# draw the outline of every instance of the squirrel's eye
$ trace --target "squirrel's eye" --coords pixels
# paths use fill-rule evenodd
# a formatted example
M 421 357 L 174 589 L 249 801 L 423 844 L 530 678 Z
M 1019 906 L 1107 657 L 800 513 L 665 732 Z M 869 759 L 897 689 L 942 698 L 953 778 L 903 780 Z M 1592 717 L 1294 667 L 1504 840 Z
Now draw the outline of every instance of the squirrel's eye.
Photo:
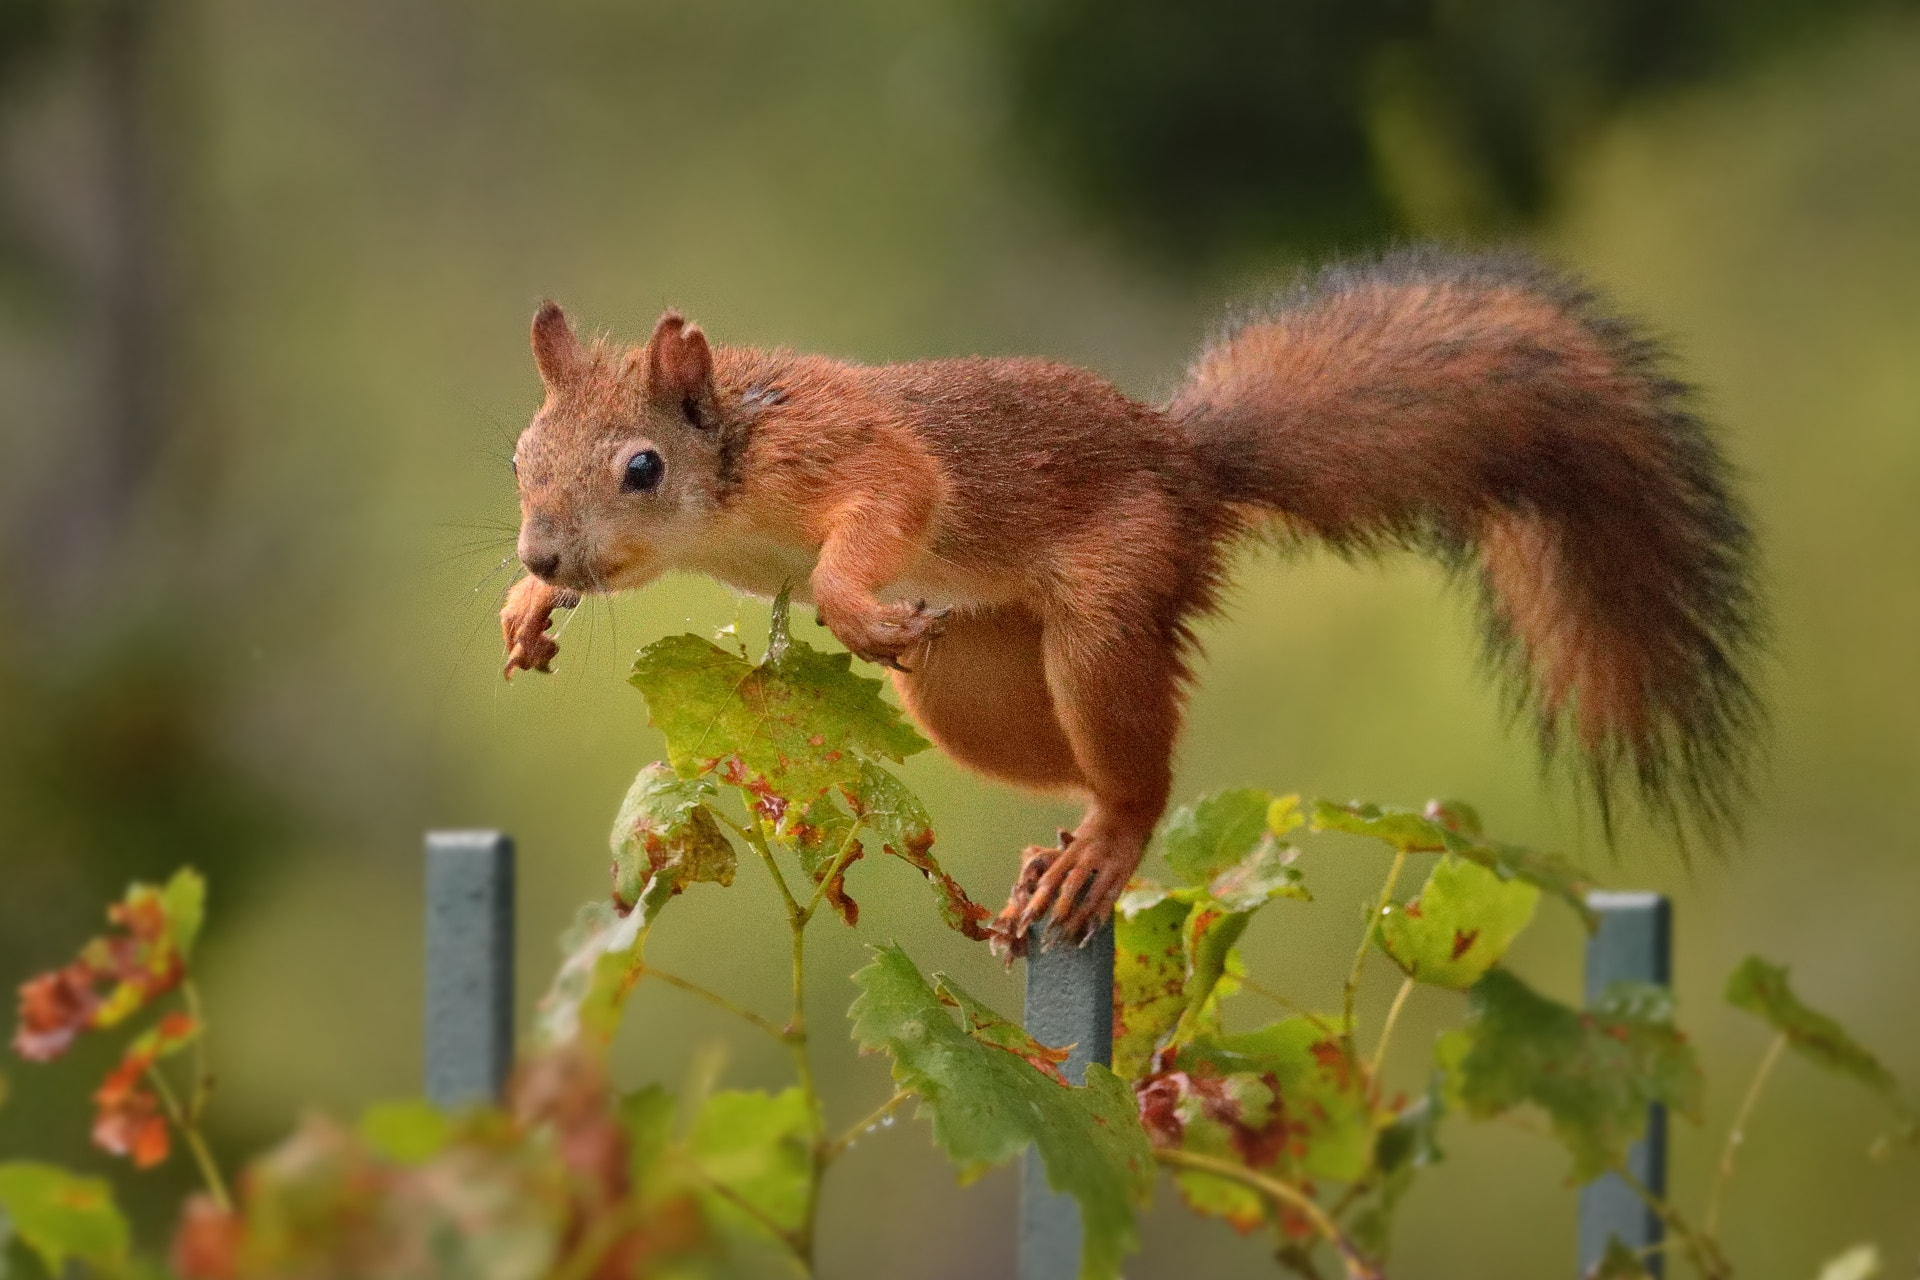
M 623 490 L 629 492 L 647 492 L 656 488 L 664 477 L 665 464 L 658 452 L 649 449 L 635 454 L 628 461 L 625 469 L 622 486 Z

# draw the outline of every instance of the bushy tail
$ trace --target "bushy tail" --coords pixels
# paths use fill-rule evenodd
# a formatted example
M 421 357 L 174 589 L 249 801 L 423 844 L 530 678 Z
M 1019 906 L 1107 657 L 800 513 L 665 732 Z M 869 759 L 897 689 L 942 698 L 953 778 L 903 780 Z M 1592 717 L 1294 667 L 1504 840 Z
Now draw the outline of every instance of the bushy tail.
M 1748 672 L 1761 628 L 1752 536 L 1724 459 L 1688 406 L 1689 388 L 1666 375 L 1657 345 L 1605 312 L 1582 284 L 1515 255 L 1472 259 L 1409 251 L 1365 266 L 1332 268 L 1206 348 L 1169 409 L 1197 441 L 1222 493 L 1247 515 L 1349 551 L 1411 544 L 1477 574 L 1484 590 L 1489 648 L 1517 705 L 1533 707 L 1547 754 L 1571 736 L 1591 770 L 1605 821 L 1615 776 L 1629 771 L 1655 816 L 1716 834 L 1735 822 L 1760 709 Z

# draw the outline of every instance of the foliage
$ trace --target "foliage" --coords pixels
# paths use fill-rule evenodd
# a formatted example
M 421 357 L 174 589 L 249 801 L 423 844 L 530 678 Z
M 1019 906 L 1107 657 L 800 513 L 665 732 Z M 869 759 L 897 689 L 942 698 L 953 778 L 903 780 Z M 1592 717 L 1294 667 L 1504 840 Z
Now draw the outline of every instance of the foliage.
M 1510 0 L 1478 6 L 1395 0 L 1186 0 L 996 0 L 983 8 L 983 24 L 1003 57 L 1010 96 L 1009 135 L 1039 163 L 1039 172 L 1087 208 L 1170 255 L 1206 260 L 1224 251 L 1291 243 L 1348 245 L 1398 230 L 1487 231 L 1539 213 L 1551 197 L 1557 163 L 1615 113 L 1636 100 L 1748 63 L 1865 4 L 1774 0 L 1731 7 L 1708 0 Z
M 112 931 L 21 989 L 16 1051 L 37 1062 L 146 1016 L 96 1096 L 95 1143 L 143 1168 L 166 1161 L 176 1137 L 191 1149 L 207 1189 L 183 1205 L 166 1264 L 182 1280 L 264 1280 L 292 1275 L 563 1280 L 704 1276 L 742 1246 L 772 1251 L 811 1275 L 821 1183 L 856 1138 L 910 1101 L 964 1180 L 1034 1149 L 1051 1187 L 1078 1201 L 1085 1280 L 1117 1277 L 1162 1166 L 1189 1207 L 1244 1232 L 1270 1230 L 1279 1264 L 1318 1277 L 1327 1254 L 1350 1278 L 1383 1276 L 1397 1207 L 1423 1173 L 1443 1164 L 1442 1123 L 1537 1108 L 1570 1158 L 1574 1181 L 1620 1171 L 1653 1103 L 1697 1120 L 1703 1083 L 1665 989 L 1624 983 L 1583 1011 L 1533 989 L 1504 964 L 1544 892 L 1591 924 L 1588 877 L 1563 859 L 1488 839 L 1472 809 L 1455 801 L 1417 811 L 1314 801 L 1247 787 L 1204 797 L 1169 814 L 1156 841 L 1171 880 L 1135 879 L 1115 913 L 1114 1062 L 1068 1078 L 1069 1046 L 1045 1045 L 942 973 L 925 974 L 898 943 L 872 945 L 848 1016 L 858 1048 L 890 1057 L 895 1092 L 866 1117 L 834 1132 L 815 1085 L 804 973 L 806 932 L 823 908 L 853 926 L 855 864 L 902 862 L 930 883 L 942 922 L 970 939 L 985 938 L 987 913 L 939 866 L 927 812 L 887 766 L 926 746 L 844 655 L 821 655 L 788 635 L 783 600 L 760 663 L 687 635 L 644 650 L 633 674 L 672 757 L 639 771 L 612 824 L 612 893 L 580 911 L 504 1099 L 452 1113 L 416 1100 L 373 1107 L 351 1127 L 316 1115 L 250 1164 L 234 1198 L 202 1141 L 205 1029 L 190 973 L 206 888 L 191 870 L 160 886 L 134 885 L 109 913 Z M 676 896 L 734 882 L 744 853 L 777 887 L 792 938 L 793 1006 L 776 1020 L 649 962 L 646 941 Z M 615 1086 L 605 1056 L 635 988 L 650 979 L 716 1005 L 790 1053 L 795 1083 L 779 1090 Z M 1357 941 L 1340 1011 L 1314 1012 L 1251 975 L 1237 948 L 1256 915 L 1308 909 L 1302 840 L 1314 859 L 1361 857 L 1356 839 L 1384 846 L 1391 864 Z M 1710 1279 L 1730 1274 L 1716 1236 L 1718 1205 L 1746 1117 L 1784 1046 L 1888 1096 L 1914 1130 L 1890 1073 L 1836 1024 L 1794 996 L 1783 969 L 1750 958 L 1730 980 L 1727 997 L 1777 1030 L 1733 1128 L 1702 1228 L 1656 1201 L 1680 1255 Z M 0 1164 L 0 1256 L 34 1257 L 52 1275 L 72 1263 L 109 1275 L 139 1264 L 107 1184 L 38 1164 Z M 1387 1091 L 1380 1070 L 1402 1008 L 1422 988 L 1466 992 L 1464 1021 L 1437 1040 L 1425 1092 L 1411 1099 Z M 1374 956 L 1385 956 L 1402 980 L 1390 1013 L 1363 1054 L 1353 998 Z M 1644 1276 L 1643 1260 L 1615 1246 L 1594 1274 Z M 1869 1275 L 1876 1255 L 1856 1248 L 1828 1266 L 1833 1276 Z M 1238 1010 L 1248 996 L 1281 1006 L 1265 1023 Z M 1429 859 L 1417 890 L 1400 897 L 1417 859 Z

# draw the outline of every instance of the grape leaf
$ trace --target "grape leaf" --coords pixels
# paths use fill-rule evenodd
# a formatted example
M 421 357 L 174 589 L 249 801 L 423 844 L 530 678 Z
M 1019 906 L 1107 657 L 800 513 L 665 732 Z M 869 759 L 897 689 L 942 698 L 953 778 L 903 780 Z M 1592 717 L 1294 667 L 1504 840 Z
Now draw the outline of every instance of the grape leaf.
M 1235 1034 L 1202 1036 L 1180 1050 L 1175 1061 L 1180 1069 L 1196 1077 L 1249 1075 L 1271 1081 L 1286 1127 L 1285 1144 L 1274 1156 L 1284 1176 L 1352 1182 L 1366 1170 L 1377 1124 L 1360 1073 L 1354 1070 L 1339 1041 L 1336 1019 L 1289 1016 L 1259 1029 Z
M 162 1162 L 170 1152 L 169 1127 L 156 1092 L 147 1085 L 147 1071 L 160 1059 L 178 1052 L 198 1038 L 203 1029 L 197 1020 L 185 1013 L 170 1013 L 135 1039 L 93 1096 L 96 1114 L 91 1136 L 95 1145 L 110 1153 L 130 1158 L 137 1168 L 150 1168 Z
M 968 1178 L 1015 1157 L 1031 1143 L 1037 1146 L 1051 1187 L 1078 1200 L 1083 1230 L 1081 1278 L 1096 1280 L 1117 1276 L 1122 1257 L 1138 1245 L 1134 1213 L 1147 1202 L 1153 1183 L 1152 1152 L 1136 1116 L 1133 1092 L 1106 1068 L 1091 1064 L 1083 1087 L 1063 1086 L 1010 1052 L 969 1035 L 948 1013 L 936 992 L 898 945 L 870 949 L 874 960 L 853 976 L 861 991 L 851 1010 L 854 1037 L 867 1052 L 884 1050 L 892 1057 L 895 1082 L 918 1095 L 920 1113 L 931 1118 L 935 1138 Z
M 1599 918 L 1585 899 L 1595 886 L 1590 876 L 1559 854 L 1543 853 L 1483 838 L 1478 814 L 1459 801 L 1431 801 L 1423 813 L 1359 802 L 1344 804 L 1314 800 L 1308 829 L 1315 831 L 1338 831 L 1379 839 L 1404 852 L 1445 852 L 1482 866 L 1504 880 L 1520 880 L 1564 901 L 1580 918 L 1590 933 L 1598 928 Z
M 1135 1088 L 1144 1127 L 1155 1144 L 1262 1168 L 1272 1164 L 1290 1136 L 1284 1110 L 1278 1106 L 1273 1082 L 1251 1074 L 1194 1076 L 1182 1071 L 1164 1071 L 1142 1079 Z M 1173 1174 L 1175 1185 L 1190 1208 L 1204 1216 L 1219 1217 L 1245 1233 L 1266 1222 L 1268 1207 L 1264 1196 L 1241 1183 L 1209 1173 L 1182 1169 Z
M 1391 904 L 1377 923 L 1374 940 L 1408 977 L 1424 983 L 1461 990 L 1471 987 L 1504 955 L 1511 942 L 1532 918 L 1540 891 L 1524 881 L 1505 881 L 1478 865 L 1446 855 L 1436 863 L 1418 897 L 1405 904 Z
M 614 899 L 623 908 L 631 909 L 652 877 L 664 873 L 672 878 L 675 892 L 696 881 L 731 885 L 737 866 L 734 847 L 720 829 L 706 803 L 718 794 L 712 782 L 704 778 L 683 780 L 668 766 L 658 762 L 644 766 L 627 792 L 615 820 L 610 839 L 613 858 Z
M 646 932 L 658 910 L 674 893 L 672 877 L 659 875 L 649 882 L 631 911 L 623 916 L 608 902 L 586 903 L 560 941 L 564 961 L 536 1009 L 534 1040 L 537 1045 L 555 1047 L 581 1040 L 604 1047 L 618 1028 L 623 1005 L 644 971 L 643 954 Z
M 1144 894 L 1134 889 L 1122 897 L 1114 918 L 1115 937 L 1113 1070 L 1123 1079 L 1132 1080 L 1147 1072 L 1156 1049 L 1177 1024 L 1187 1006 L 1186 985 L 1187 966 L 1183 935 L 1190 904 L 1167 898 L 1157 887 Z
M 61 1276 L 70 1256 L 102 1270 L 115 1271 L 125 1265 L 130 1237 L 128 1225 L 115 1204 L 111 1188 L 103 1179 L 81 1177 L 51 1165 L 14 1160 L 0 1164 L 0 1218 L 10 1222 L 12 1231 L 40 1259 L 49 1275 Z
M 806 1097 L 796 1086 L 777 1094 L 724 1090 L 711 1095 L 695 1119 L 687 1140 L 687 1150 L 707 1183 L 726 1189 L 723 1193 L 709 1190 L 702 1200 L 712 1217 L 768 1235 L 770 1226 L 789 1236 L 803 1225 L 812 1171 L 812 1130 Z M 742 1209 L 732 1198 L 745 1202 L 754 1212 Z
M 1161 826 L 1160 837 L 1166 861 L 1182 882 L 1200 886 L 1247 855 L 1262 838 L 1270 833 L 1268 815 L 1275 802 L 1270 793 L 1256 789 L 1223 790 L 1171 811 Z
M 1724 998 L 1735 1007 L 1759 1017 L 1787 1037 L 1790 1046 L 1817 1065 L 1860 1082 L 1890 1098 L 1897 1098 L 1899 1088 L 1891 1073 L 1832 1018 L 1806 1006 L 1790 988 L 1787 968 L 1770 964 L 1757 956 L 1748 956 L 1730 976 Z
M 976 1040 L 1011 1052 L 1064 1086 L 1070 1084 L 1058 1066 L 1070 1057 L 1072 1046 L 1053 1048 L 1040 1043 L 1018 1024 L 1002 1016 L 967 993 L 947 974 L 935 974 L 934 989 L 943 1003 L 959 1011 L 963 1030 Z
M 972 900 L 961 885 L 941 867 L 931 851 L 935 840 L 930 817 L 917 797 L 891 773 L 870 762 L 864 762 L 858 792 L 846 793 L 849 805 L 885 851 L 919 870 L 932 888 L 944 923 L 964 936 L 980 942 L 991 936 L 985 926 L 993 912 Z
M 456 1126 L 448 1114 L 430 1102 L 416 1099 L 374 1105 L 365 1111 L 356 1125 L 357 1136 L 379 1157 L 402 1166 L 423 1164 L 448 1146 L 456 1135 Z
M 31 1061 L 49 1061 L 63 1054 L 85 1030 L 112 1028 L 177 987 L 186 975 L 186 961 L 201 927 L 204 911 L 205 882 L 192 868 L 182 868 L 162 887 L 135 882 L 107 912 L 115 931 L 89 941 L 70 965 L 31 978 L 19 988 L 19 1021 L 12 1043 L 16 1052 Z
M 1628 1148 L 1644 1132 L 1647 1106 L 1658 1101 L 1688 1117 L 1698 1117 L 1702 1081 L 1692 1047 L 1672 1025 L 1672 997 L 1664 988 L 1623 982 L 1610 988 L 1598 1008 L 1583 1013 L 1535 992 L 1507 971 L 1495 968 L 1469 991 L 1469 1025 L 1443 1035 L 1436 1052 L 1441 1067 L 1450 1071 L 1449 1092 L 1464 1110 L 1483 1119 L 1529 1101 L 1547 1111 L 1553 1130 L 1572 1155 L 1574 1180 L 1584 1182 L 1623 1162 Z
M 776 830 L 782 829 L 786 811 L 795 804 L 803 808 L 835 787 L 860 788 L 862 761 L 881 759 L 900 761 L 930 745 L 881 696 L 881 681 L 853 675 L 849 653 L 822 653 L 788 635 L 784 593 L 776 608 L 767 657 L 757 667 L 693 634 L 662 639 L 641 652 L 629 680 L 647 699 L 651 720 L 667 738 L 670 760 L 682 778 L 718 771 L 722 780 L 757 793 L 771 808 Z

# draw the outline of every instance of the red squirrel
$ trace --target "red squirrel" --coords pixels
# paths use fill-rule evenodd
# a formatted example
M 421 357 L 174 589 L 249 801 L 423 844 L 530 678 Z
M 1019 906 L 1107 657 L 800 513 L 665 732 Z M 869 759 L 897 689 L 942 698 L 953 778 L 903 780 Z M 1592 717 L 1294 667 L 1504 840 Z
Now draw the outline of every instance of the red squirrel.
M 1656 816 L 1713 831 L 1732 817 L 1760 707 L 1748 670 L 1761 629 L 1752 535 L 1723 458 L 1654 344 L 1603 308 L 1584 285 L 1517 255 L 1468 257 L 1413 250 L 1327 271 L 1229 327 L 1193 361 L 1183 387 L 1163 406 L 1133 401 L 1094 373 L 1041 359 L 962 358 L 868 367 L 817 356 L 717 346 L 671 310 L 639 348 L 580 343 L 558 305 L 539 308 L 531 344 L 547 397 L 515 448 L 525 577 L 502 610 L 508 672 L 550 668 L 550 613 L 588 593 L 640 588 L 668 570 L 698 571 L 762 597 L 788 585 L 855 656 L 887 666 L 903 706 L 929 737 L 962 765 L 1017 786 L 1086 796 L 1086 816 L 1058 849 L 1030 853 L 999 927 L 1019 941 L 1038 923 L 1052 936 L 1082 937 L 1110 913 L 1164 810 L 1195 652 L 1194 621 L 1218 609 L 1231 546 L 1253 535 L 1317 539 L 1345 553 L 1411 546 L 1480 581 L 1489 647 L 1517 704 L 1533 708 L 1546 757 L 1571 739 L 1606 813 L 1617 774 L 1626 773 Z

